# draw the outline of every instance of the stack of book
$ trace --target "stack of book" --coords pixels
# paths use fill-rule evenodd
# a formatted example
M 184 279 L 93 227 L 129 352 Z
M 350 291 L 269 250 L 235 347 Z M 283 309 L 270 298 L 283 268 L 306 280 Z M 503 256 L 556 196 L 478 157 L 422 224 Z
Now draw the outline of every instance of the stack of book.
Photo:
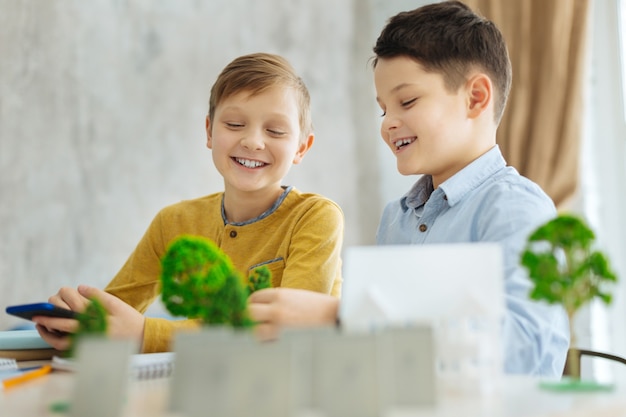
M 0 331 L 0 357 L 7 358 L 11 358 L 19 361 L 28 360 L 38 360 L 51 359 L 53 356 L 61 354 L 49 345 L 41 338 L 36 330 L 11 330 L 7 331 Z

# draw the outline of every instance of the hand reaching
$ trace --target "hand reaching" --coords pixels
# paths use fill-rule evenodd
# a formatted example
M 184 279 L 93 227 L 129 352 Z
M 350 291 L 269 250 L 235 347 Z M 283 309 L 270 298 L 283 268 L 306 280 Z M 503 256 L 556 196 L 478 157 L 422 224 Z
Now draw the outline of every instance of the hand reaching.
M 49 302 L 62 307 L 68 308 L 74 311 L 82 312 L 88 304 L 90 298 L 96 298 L 100 301 L 107 312 L 107 336 L 114 338 L 127 338 L 135 340 L 140 344 L 142 340 L 145 318 L 142 314 L 116 297 L 97 288 L 84 285 L 80 285 L 77 289 L 66 287 L 61 288 L 58 293 L 49 298 Z M 70 339 L 67 334 L 75 332 L 78 326 L 77 320 L 51 317 L 37 316 L 32 319 L 37 324 L 36 328 L 43 339 L 57 350 L 67 350 L 70 346 Z
M 43 340 L 44 340 L 54 348 L 61 351 L 69 349 L 71 342 L 68 335 L 75 332 L 78 327 L 78 321 L 74 319 L 39 316 L 34 316 L 32 321 L 36 324 L 36 328 Z M 67 308 L 74 311 L 81 312 L 85 309 L 89 302 L 89 300 L 80 294 L 77 289 L 66 287 L 62 287 L 57 293 L 48 299 L 49 302 L 60 307 Z
M 248 307 L 251 318 L 256 321 L 255 332 L 260 340 L 271 340 L 277 338 L 282 327 L 302 327 L 332 325 L 336 322 L 339 305 L 339 299 L 329 295 L 301 289 L 281 288 L 269 288 L 255 292 L 248 298 Z

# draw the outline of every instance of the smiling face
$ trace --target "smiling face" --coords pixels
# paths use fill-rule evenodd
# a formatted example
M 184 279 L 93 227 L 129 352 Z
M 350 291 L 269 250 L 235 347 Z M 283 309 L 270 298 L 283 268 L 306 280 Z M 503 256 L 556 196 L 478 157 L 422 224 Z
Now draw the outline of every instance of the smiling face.
M 253 193 L 257 192 L 278 196 L 282 191 L 281 182 L 293 164 L 298 164 L 313 142 L 313 135 L 302 139 L 300 127 L 297 97 L 294 89 L 276 85 L 253 95 L 248 91 L 242 91 L 222 100 L 217 107 L 211 120 L 207 117 L 206 125 L 207 133 L 207 147 L 212 150 L 214 164 L 224 179 L 226 192 L 234 193 L 239 192 Z
M 415 60 L 405 56 L 398 56 L 391 58 L 378 58 L 374 72 L 377 100 L 383 112 L 383 120 L 381 126 L 381 136 L 397 158 L 397 169 L 402 175 L 427 174 L 433 175 L 433 182 L 436 187 L 449 178 L 478 156 L 477 149 L 477 142 L 472 140 L 473 116 L 471 111 L 472 101 L 466 85 L 462 85 L 457 91 L 451 91 L 445 87 L 443 76 L 435 72 L 426 72 Z

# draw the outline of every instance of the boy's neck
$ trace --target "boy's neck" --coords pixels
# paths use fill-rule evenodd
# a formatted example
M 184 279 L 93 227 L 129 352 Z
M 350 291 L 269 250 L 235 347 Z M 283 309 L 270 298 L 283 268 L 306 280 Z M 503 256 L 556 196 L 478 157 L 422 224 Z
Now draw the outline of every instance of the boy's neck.
M 226 220 L 230 223 L 241 223 L 258 217 L 272 207 L 275 202 L 282 194 L 285 190 L 281 187 L 270 192 L 266 190 L 262 190 L 255 192 L 243 192 L 235 190 L 228 190 L 224 192 L 224 209 Z
M 466 147 L 462 153 L 462 159 L 457 160 L 458 164 L 454 172 L 447 172 L 444 176 L 432 175 L 431 173 L 434 189 L 438 188 L 441 184 L 482 156 L 490 150 L 496 145 L 495 129 L 487 134 L 475 136 L 471 140 L 472 146 Z

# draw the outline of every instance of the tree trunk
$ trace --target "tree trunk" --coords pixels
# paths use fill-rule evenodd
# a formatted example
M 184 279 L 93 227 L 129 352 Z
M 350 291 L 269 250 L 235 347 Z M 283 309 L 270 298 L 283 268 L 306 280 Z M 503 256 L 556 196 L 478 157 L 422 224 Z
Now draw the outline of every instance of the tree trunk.
M 580 354 L 577 349 L 577 340 L 576 335 L 574 329 L 574 314 L 569 312 L 568 313 L 569 324 L 570 334 L 570 346 L 568 350 L 566 362 L 566 367 L 565 374 L 569 376 L 572 380 L 573 379 L 579 380 L 581 376 L 580 373 Z

